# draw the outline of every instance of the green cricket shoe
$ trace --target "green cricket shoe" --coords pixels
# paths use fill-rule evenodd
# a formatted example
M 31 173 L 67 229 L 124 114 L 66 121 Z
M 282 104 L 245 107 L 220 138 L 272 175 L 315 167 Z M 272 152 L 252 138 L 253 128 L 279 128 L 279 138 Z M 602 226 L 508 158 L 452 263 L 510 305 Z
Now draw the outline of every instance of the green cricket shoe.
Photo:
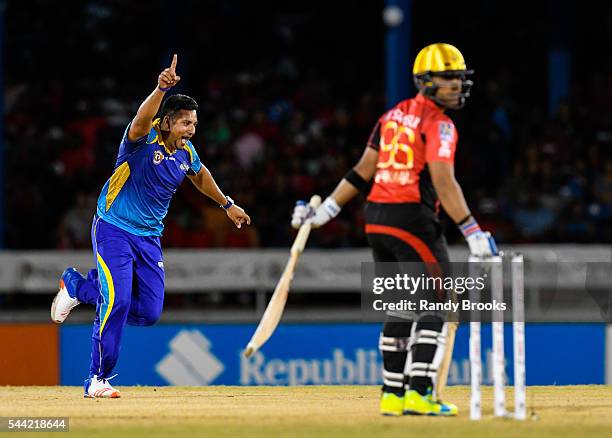
M 404 399 L 404 415 L 418 415 L 441 416 L 456 416 L 458 413 L 458 409 L 456 405 L 435 400 L 430 392 L 424 396 L 414 390 L 410 390 L 406 392 Z
M 446 416 L 458 416 L 458 408 L 455 404 L 443 402 L 440 400 L 435 401 L 430 391 L 426 396 L 435 404 L 439 405 L 439 410 L 437 414 L 431 414 L 429 415 Z
M 383 392 L 381 397 L 380 406 L 380 414 L 387 416 L 402 416 L 404 412 L 404 397 L 396 395 L 397 394 L 387 392 Z

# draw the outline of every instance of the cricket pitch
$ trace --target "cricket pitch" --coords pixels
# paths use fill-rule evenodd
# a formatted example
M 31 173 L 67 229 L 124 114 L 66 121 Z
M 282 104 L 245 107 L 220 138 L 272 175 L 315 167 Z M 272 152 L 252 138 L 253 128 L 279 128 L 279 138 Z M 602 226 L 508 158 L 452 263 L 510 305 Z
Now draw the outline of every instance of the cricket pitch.
M 274 436 L 309 437 L 396 437 L 407 436 L 438 437 L 547 437 L 612 437 L 612 386 L 527 387 L 528 420 L 492 419 L 492 391 L 490 387 L 483 388 L 483 421 L 469 421 L 469 387 L 449 387 L 444 398 L 459 405 L 460 415 L 456 418 L 441 418 L 406 416 L 398 418 L 385 417 L 378 415 L 379 387 L 365 386 L 249 387 L 207 387 L 120 387 L 122 399 L 84 399 L 80 387 L 0 387 L 0 416 L 54 416 L 69 417 L 70 436 L 105 437 L 187 437 L 196 436 L 219 437 L 227 436 L 270 437 Z M 38 432 L 30 435 L 40 438 L 57 434 Z M 507 388 L 508 407 L 512 407 L 512 390 Z M 12 436 L 26 435 L 18 432 Z

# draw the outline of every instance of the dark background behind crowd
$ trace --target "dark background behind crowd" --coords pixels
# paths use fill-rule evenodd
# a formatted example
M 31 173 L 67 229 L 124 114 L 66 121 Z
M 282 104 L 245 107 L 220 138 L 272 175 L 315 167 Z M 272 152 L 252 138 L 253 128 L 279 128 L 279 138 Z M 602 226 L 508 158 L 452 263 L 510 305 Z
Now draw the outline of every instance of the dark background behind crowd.
M 175 91 L 195 96 L 200 105 L 196 147 L 204 164 L 211 170 L 221 188 L 249 212 L 254 225 L 237 232 L 221 210 L 186 181 L 171 204 L 163 240 L 164 247 L 276 247 L 289 245 L 294 234 L 288 224 L 294 202 L 316 193 L 326 196 L 361 154 L 376 119 L 385 111 L 383 2 L 269 2 L 229 1 L 140 2 L 123 0 L 58 3 L 46 0 L 10 1 L 5 14 L 5 241 L 7 248 L 90 248 L 89 230 L 98 192 L 112 172 L 119 142 L 138 105 L 156 85 L 157 75 L 169 62 L 172 52 L 178 52 L 181 83 Z M 566 35 L 571 53 L 569 95 L 554 108 L 548 108 L 548 55 L 551 44 L 551 6 L 546 2 L 534 2 L 526 15 L 522 9 L 487 1 L 470 2 L 470 8 L 442 7 L 431 13 L 431 2 L 414 1 L 410 64 L 421 47 L 440 40 L 458 46 L 475 72 L 473 93 L 465 109 L 451 114 L 459 131 L 456 173 L 476 218 L 503 243 L 612 243 L 612 57 L 603 54 L 612 53 L 612 15 L 607 9 L 598 13 L 570 2 L 571 24 Z M 313 244 L 322 247 L 364 246 L 362 202 L 351 202 L 333 222 L 313 235 Z M 461 240 L 450 222 L 446 232 L 451 243 Z M 405 81 L 412 81 L 411 71 L 405 71 Z

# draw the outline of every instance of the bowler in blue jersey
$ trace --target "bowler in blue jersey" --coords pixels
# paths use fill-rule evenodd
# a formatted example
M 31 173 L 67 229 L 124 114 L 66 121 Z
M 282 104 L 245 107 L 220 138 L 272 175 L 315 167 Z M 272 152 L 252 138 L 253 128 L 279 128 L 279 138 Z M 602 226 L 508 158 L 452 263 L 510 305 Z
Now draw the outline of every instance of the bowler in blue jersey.
M 61 276 L 60 289 L 52 304 L 51 319 L 61 324 L 73 308 L 82 303 L 95 304 L 97 311 L 93 327 L 90 371 L 84 385 L 85 397 L 118 398 L 121 394 L 108 382 L 118 359 L 122 334 L 126 324 L 141 326 L 153 325 L 160 318 L 164 296 L 164 266 L 160 239 L 163 229 L 163 222 L 174 194 L 187 175 L 199 191 L 219 204 L 238 228 L 251 222 L 249 216 L 219 189 L 208 169 L 202 164 L 191 139 L 196 132 L 198 104 L 189 96 L 176 94 L 164 99 L 168 91 L 181 80 L 176 73 L 177 57 L 175 53 L 170 66 L 160 73 L 157 87 L 143 102 L 123 135 L 113 173 L 101 190 L 91 231 L 92 243 L 96 268 L 89 271 L 86 278 L 74 268 L 68 268 Z

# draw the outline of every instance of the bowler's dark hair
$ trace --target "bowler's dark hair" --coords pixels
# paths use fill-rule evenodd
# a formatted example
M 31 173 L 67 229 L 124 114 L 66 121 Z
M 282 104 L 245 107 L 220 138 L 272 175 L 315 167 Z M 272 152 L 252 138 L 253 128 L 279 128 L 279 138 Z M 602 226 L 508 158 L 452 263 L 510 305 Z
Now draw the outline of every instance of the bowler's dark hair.
M 198 105 L 196 101 L 192 98 L 186 95 L 179 94 L 175 94 L 167 98 L 164 102 L 162 106 L 160 114 L 160 118 L 163 120 L 165 116 L 168 116 L 171 120 L 175 119 L 179 111 L 183 110 L 187 110 L 189 111 L 198 109 Z

